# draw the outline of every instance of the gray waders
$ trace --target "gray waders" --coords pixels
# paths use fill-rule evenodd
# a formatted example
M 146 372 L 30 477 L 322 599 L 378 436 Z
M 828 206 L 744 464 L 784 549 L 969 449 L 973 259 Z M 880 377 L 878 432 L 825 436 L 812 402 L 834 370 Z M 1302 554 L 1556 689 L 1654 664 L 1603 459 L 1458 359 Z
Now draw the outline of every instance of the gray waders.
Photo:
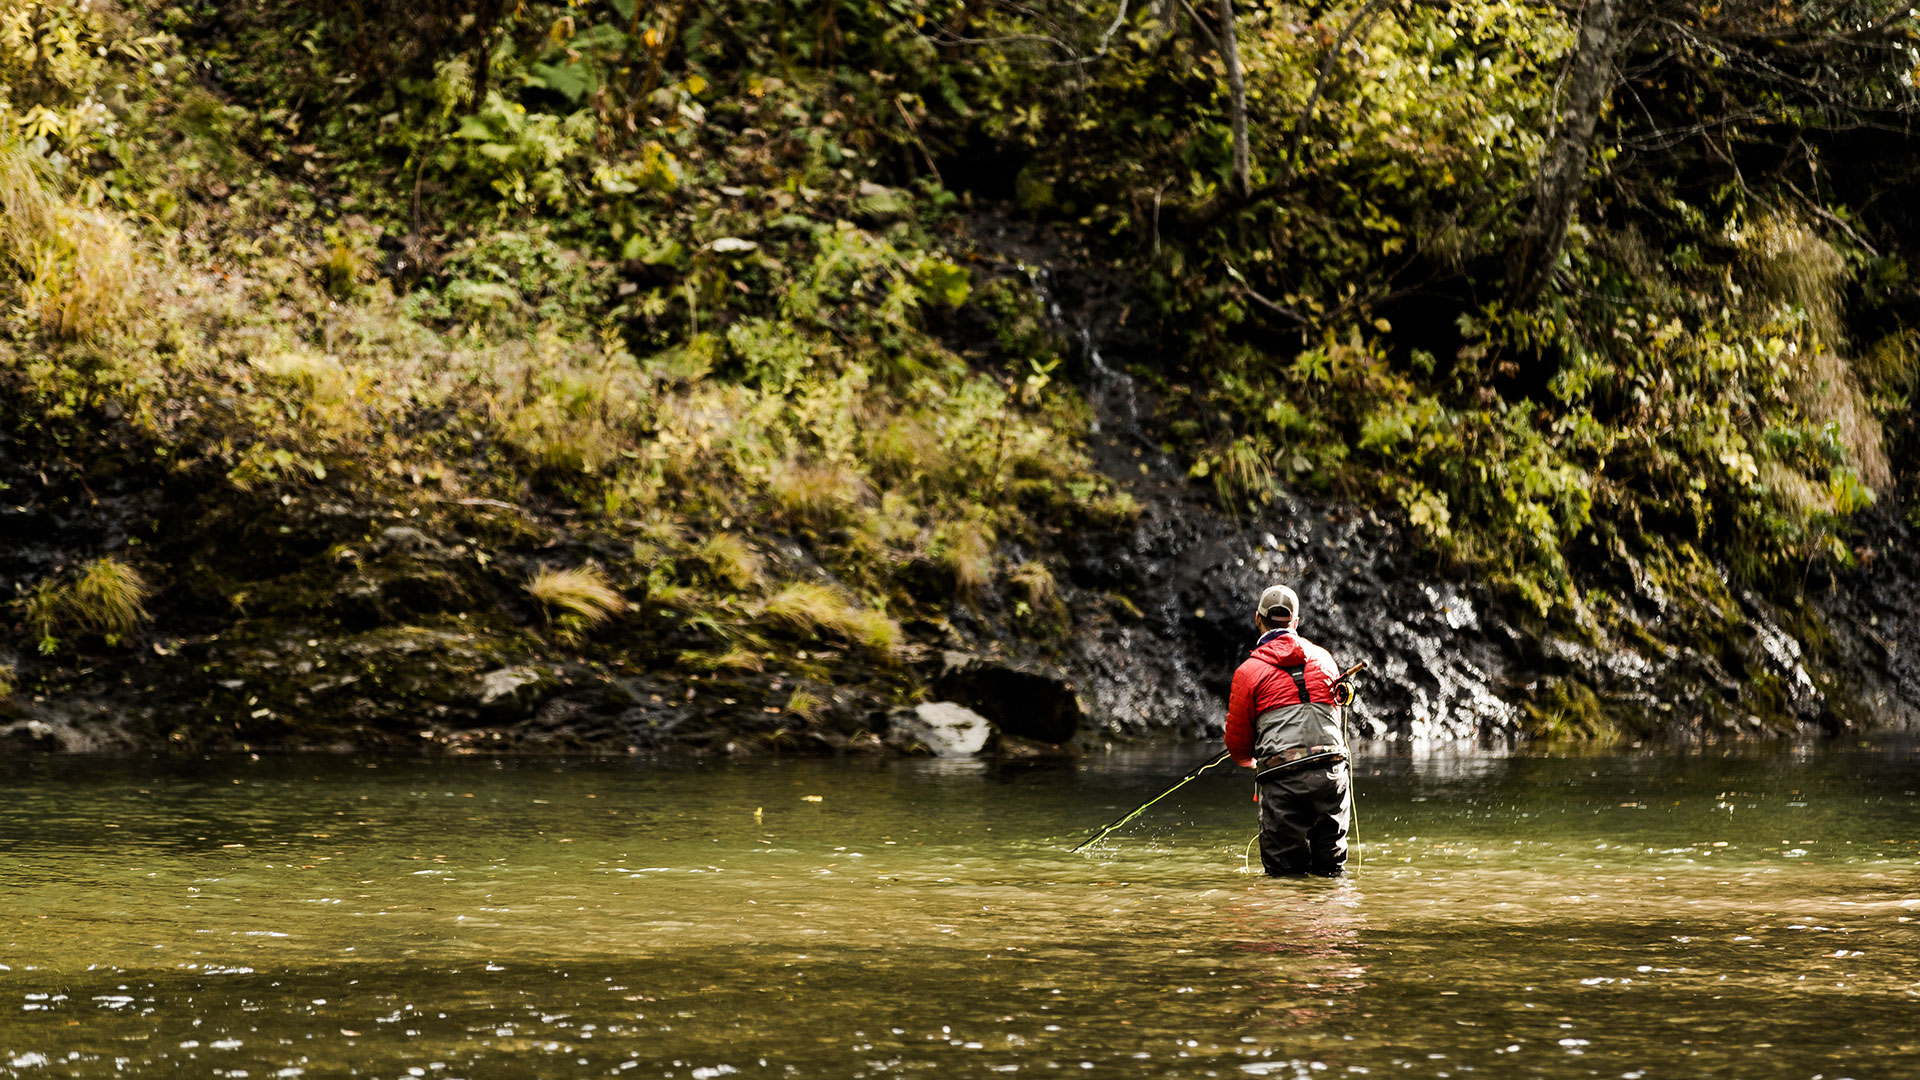
M 1342 874 L 1347 856 L 1347 836 L 1350 822 L 1348 765 L 1344 760 L 1328 765 L 1313 760 L 1269 772 L 1256 782 L 1260 798 L 1259 843 L 1265 873 L 1275 876 L 1319 875 L 1330 876 Z

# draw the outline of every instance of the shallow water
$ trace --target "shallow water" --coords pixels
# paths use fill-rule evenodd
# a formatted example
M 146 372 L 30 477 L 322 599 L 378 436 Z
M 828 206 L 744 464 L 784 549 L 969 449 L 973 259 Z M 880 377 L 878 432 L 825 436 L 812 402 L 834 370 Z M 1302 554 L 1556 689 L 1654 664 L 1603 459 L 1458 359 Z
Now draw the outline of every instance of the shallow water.
M 1073 767 L 1000 767 L 968 762 L 785 761 L 662 766 L 621 762 L 13 759 L 0 772 L 0 1075 L 433 1076 L 823 1077 L 1040 1075 L 1165 1076 L 1920 1077 L 1920 766 L 1911 743 L 1841 748 L 1758 747 L 1563 757 L 1367 755 L 1359 764 L 1361 865 L 1345 881 L 1275 882 L 1242 870 L 1254 812 L 1245 775 L 1206 775 L 1088 856 L 1064 850 L 1211 751 L 1113 754 Z

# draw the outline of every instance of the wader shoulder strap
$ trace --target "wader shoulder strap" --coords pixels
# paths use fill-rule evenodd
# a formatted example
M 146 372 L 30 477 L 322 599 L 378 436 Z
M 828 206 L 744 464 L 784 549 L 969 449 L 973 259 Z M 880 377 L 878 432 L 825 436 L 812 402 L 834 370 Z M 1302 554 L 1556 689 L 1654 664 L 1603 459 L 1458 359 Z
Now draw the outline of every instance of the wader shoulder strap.
M 1303 664 L 1295 667 L 1279 668 L 1291 677 L 1297 689 L 1298 703 L 1303 704 L 1310 702 L 1305 676 L 1306 666 Z

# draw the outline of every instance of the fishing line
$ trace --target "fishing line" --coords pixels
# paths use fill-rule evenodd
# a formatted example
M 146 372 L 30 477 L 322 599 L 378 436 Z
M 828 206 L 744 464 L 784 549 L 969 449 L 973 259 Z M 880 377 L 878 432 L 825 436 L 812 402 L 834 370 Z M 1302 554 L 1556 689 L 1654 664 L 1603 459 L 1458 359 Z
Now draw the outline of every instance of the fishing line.
M 1341 704 L 1341 735 L 1342 745 L 1347 748 L 1349 779 L 1349 789 L 1347 799 L 1349 848 L 1352 854 L 1356 871 L 1361 866 L 1363 858 L 1358 838 L 1357 791 L 1357 777 L 1351 745 L 1348 735 L 1348 710 L 1357 696 L 1350 683 L 1343 682 L 1346 676 L 1342 676 L 1341 688 L 1346 691 L 1346 701 Z M 1347 675 L 1355 674 L 1364 666 L 1364 662 L 1356 665 Z
M 1223 750 L 1220 754 L 1195 768 L 1165 790 L 1135 808 L 1124 816 L 1105 826 L 1080 844 L 1069 850 L 1071 854 L 1080 852 L 1137 818 L 1147 810 L 1208 770 L 1230 760 L 1231 752 Z M 1348 680 L 1367 666 L 1365 661 L 1361 661 L 1339 675 L 1333 682 L 1336 692 L 1344 688 L 1347 698 L 1341 703 L 1341 734 L 1343 746 L 1347 740 L 1346 706 L 1351 704 L 1355 696 Z M 1349 836 L 1354 837 L 1355 861 L 1358 866 L 1355 802 L 1351 761 L 1349 755 Z
M 1220 754 L 1194 769 L 1164 791 L 1137 807 L 1126 815 L 1104 827 L 1084 842 L 1071 849 L 1071 853 L 1078 853 L 1138 817 L 1155 804 L 1176 791 L 1209 769 L 1229 760 L 1230 753 L 1224 750 Z

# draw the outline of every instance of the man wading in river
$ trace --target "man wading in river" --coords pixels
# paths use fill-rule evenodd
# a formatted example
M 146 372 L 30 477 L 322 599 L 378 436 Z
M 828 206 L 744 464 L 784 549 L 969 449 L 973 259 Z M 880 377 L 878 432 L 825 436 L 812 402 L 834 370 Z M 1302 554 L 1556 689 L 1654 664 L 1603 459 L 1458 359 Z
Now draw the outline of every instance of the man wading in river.
M 1313 873 L 1330 876 L 1341 874 L 1347 855 L 1349 773 L 1335 686 L 1340 674 L 1329 652 L 1297 635 L 1299 599 L 1292 589 L 1274 585 L 1260 596 L 1255 621 L 1261 636 L 1251 655 L 1234 673 L 1225 729 L 1225 746 L 1238 765 L 1257 769 L 1261 855 L 1266 872 L 1277 877 Z

